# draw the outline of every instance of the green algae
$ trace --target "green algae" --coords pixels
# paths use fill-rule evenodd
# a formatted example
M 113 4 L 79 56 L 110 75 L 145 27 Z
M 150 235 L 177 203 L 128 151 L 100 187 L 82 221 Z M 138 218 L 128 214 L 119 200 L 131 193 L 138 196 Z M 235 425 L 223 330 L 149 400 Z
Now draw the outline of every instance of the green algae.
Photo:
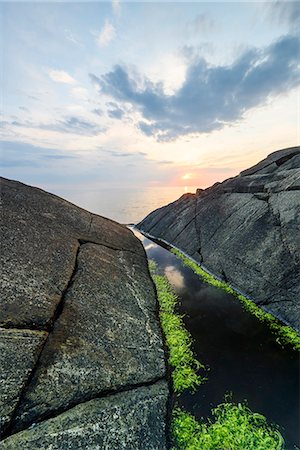
M 181 450 L 284 450 L 284 439 L 276 427 L 269 424 L 264 416 L 253 412 L 244 404 L 237 404 L 230 402 L 224 402 L 211 411 L 215 421 L 198 421 L 190 414 L 181 408 L 175 407 L 172 412 L 172 422 L 171 429 L 175 448 Z M 156 262 L 149 260 L 149 269 L 156 288 L 159 306 L 160 319 L 169 353 L 169 363 L 172 368 L 172 376 L 173 388 L 176 394 L 180 394 L 187 389 L 196 390 L 206 379 L 197 372 L 205 367 L 195 357 L 192 350 L 192 337 L 185 327 L 182 316 L 174 312 L 179 299 L 166 277 L 158 274 Z M 221 288 L 235 295 L 235 291 L 229 286 L 217 280 L 175 249 L 173 252 L 182 259 L 183 256 L 189 264 L 193 263 L 193 270 L 202 276 L 204 280 Z M 253 302 L 243 297 L 248 302 L 253 306 Z M 276 319 L 270 315 L 272 320 Z
M 300 351 L 300 337 L 299 333 L 290 327 L 282 324 L 275 316 L 265 311 L 243 295 L 239 293 L 233 288 L 225 282 L 217 279 L 206 271 L 195 262 L 178 250 L 179 249 L 172 248 L 171 252 L 183 261 L 183 263 L 192 269 L 195 273 L 201 277 L 203 281 L 223 290 L 237 298 L 241 303 L 245 309 L 258 318 L 261 322 L 265 322 L 276 336 L 277 341 L 281 346 L 290 345 L 295 350 Z
M 211 411 L 215 421 L 199 422 L 192 415 L 178 408 L 173 410 L 172 432 L 177 446 L 182 450 L 280 450 L 284 449 L 284 440 L 281 434 L 275 426 L 268 424 L 267 420 L 263 415 L 252 412 L 246 405 L 230 403 L 226 402 L 219 405 Z
M 205 381 L 205 378 L 198 373 L 199 369 L 204 369 L 204 367 L 195 357 L 192 350 L 192 338 L 190 334 L 186 329 L 183 322 L 183 316 L 176 314 L 175 309 L 178 299 L 169 282 L 166 277 L 157 274 L 157 267 L 154 261 L 149 261 L 149 267 L 151 275 L 156 287 L 160 310 L 159 314 L 161 323 L 169 353 L 169 363 L 172 368 L 172 380 L 175 393 L 181 393 L 186 389 L 195 390 L 199 385 Z

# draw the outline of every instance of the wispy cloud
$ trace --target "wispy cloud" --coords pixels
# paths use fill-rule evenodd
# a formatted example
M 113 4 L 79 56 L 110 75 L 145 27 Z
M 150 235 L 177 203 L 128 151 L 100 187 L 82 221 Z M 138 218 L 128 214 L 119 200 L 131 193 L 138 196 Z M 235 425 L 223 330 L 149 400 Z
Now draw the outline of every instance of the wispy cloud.
M 45 159 L 61 160 L 76 159 L 78 158 L 74 155 L 58 154 L 57 154 L 47 154 L 40 156 Z
M 101 116 L 103 115 L 103 111 L 99 108 L 96 108 L 92 110 L 92 113 L 96 114 L 97 116 Z
M 290 90 L 300 83 L 299 64 L 300 39 L 296 36 L 289 35 L 281 38 L 274 43 L 262 49 L 253 48 L 246 51 L 229 66 L 211 66 L 202 58 L 193 59 L 188 68 L 185 80 L 181 87 L 172 95 L 166 95 L 162 83 L 153 83 L 147 78 L 129 74 L 126 68 L 118 65 L 110 72 L 100 77 L 90 74 L 91 79 L 102 93 L 109 95 L 117 101 L 130 103 L 142 114 L 144 121 L 137 123 L 140 130 L 148 136 L 154 136 L 159 141 L 168 141 L 189 133 L 208 133 L 214 130 L 223 128 L 227 124 L 231 124 L 243 118 L 245 112 L 266 102 L 269 98 Z
M 110 118 L 119 119 L 119 120 L 122 119 L 125 113 L 126 112 L 115 103 L 113 102 L 111 102 L 107 104 L 108 108 L 108 115 Z
M 206 33 L 214 30 L 215 28 L 215 24 L 213 20 L 208 16 L 206 14 L 202 13 L 203 14 L 198 14 L 195 18 L 187 23 L 186 27 L 186 31 L 189 33 L 193 34 Z
M 88 97 L 88 90 L 85 88 L 78 86 L 73 88 L 72 88 L 71 92 L 73 97 L 76 99 L 81 100 L 86 100 Z
M 1 141 L 1 148 L 3 149 L 3 153 L 1 156 L 1 164 L 3 168 L 12 168 L 16 167 L 20 168 L 24 167 L 37 168 L 44 168 L 46 163 L 47 159 L 51 165 L 51 159 L 55 164 L 55 160 L 65 160 L 74 159 L 78 158 L 74 155 L 66 154 L 50 148 L 42 148 L 34 146 L 30 144 L 19 142 Z
M 140 151 L 134 152 L 128 152 L 105 149 L 102 149 L 104 152 L 114 157 L 121 158 L 128 158 L 126 157 L 138 158 L 142 157 L 143 158 L 147 156 L 147 153 L 145 152 Z
M 284 22 L 287 24 L 292 31 L 297 31 L 300 27 L 300 1 L 284 1 L 275 1 L 267 5 L 271 14 L 271 18 L 277 22 L 281 24 Z
M 65 29 L 65 35 L 67 40 L 72 43 L 76 45 L 81 46 L 82 44 L 78 37 L 72 32 L 68 29 Z
M 70 116 L 51 122 L 35 122 L 28 120 L 18 120 L 7 121 L 2 123 L 3 127 L 10 127 L 12 126 L 17 127 L 37 129 L 46 130 L 64 133 L 69 133 L 86 136 L 95 136 L 102 133 L 106 131 L 106 128 L 100 126 L 96 123 L 83 118 L 78 117 L 74 116 Z
M 96 39 L 97 43 L 100 47 L 104 47 L 108 45 L 115 37 L 116 36 L 116 32 L 114 26 L 107 19 L 101 31 L 96 35 Z
M 58 70 L 50 69 L 48 73 L 49 76 L 53 81 L 61 83 L 70 84 L 76 84 L 76 80 L 66 72 L 62 70 Z
M 121 1 L 119 0 L 112 0 L 112 8 L 115 15 L 119 16 L 121 12 Z
M 72 133 L 82 135 L 92 136 L 96 135 L 105 131 L 105 128 L 101 127 L 93 122 L 77 117 L 73 116 L 57 121 L 56 123 L 44 125 L 40 125 L 40 129 L 41 128 L 57 131 L 62 131 L 68 133 Z
M 101 89 L 101 79 L 94 74 L 93 73 L 89 73 L 89 77 L 92 83 L 96 89 L 100 91 Z

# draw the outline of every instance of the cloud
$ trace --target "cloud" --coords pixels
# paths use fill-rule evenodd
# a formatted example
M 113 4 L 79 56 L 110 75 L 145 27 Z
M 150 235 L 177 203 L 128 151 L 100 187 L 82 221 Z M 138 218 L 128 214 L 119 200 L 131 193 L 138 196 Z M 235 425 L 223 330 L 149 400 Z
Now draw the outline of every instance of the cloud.
M 196 46 L 185 45 L 180 49 L 180 53 L 186 61 L 191 63 L 194 59 L 195 62 L 206 54 L 210 56 L 215 53 L 215 46 L 211 43 L 213 42 L 202 42 L 202 43 Z
M 158 164 L 169 165 L 174 163 L 174 162 L 170 160 L 162 160 L 158 162 L 160 163 Z
M 63 160 L 76 159 L 76 156 L 62 153 L 54 149 L 48 148 L 40 148 L 33 145 L 20 142 L 5 141 L 1 141 L 1 147 L 3 150 L 1 156 L 1 164 L 3 168 L 20 168 L 24 167 L 37 168 L 44 168 L 47 160 L 50 162 L 57 160 Z
M 116 34 L 116 32 L 114 27 L 107 19 L 102 29 L 98 35 L 96 37 L 97 44 L 101 47 L 105 47 L 106 46 L 115 38 Z
M 101 127 L 97 124 L 86 119 L 74 116 L 70 116 L 58 120 L 54 122 L 46 123 L 36 123 L 29 120 L 19 121 L 21 120 L 14 120 L 10 122 L 3 122 L 3 126 L 12 126 L 28 128 L 34 128 L 58 132 L 69 133 L 80 135 L 89 136 L 95 136 L 106 131 L 107 128 Z
M 76 84 L 76 80 L 72 77 L 66 72 L 62 70 L 55 70 L 51 69 L 48 73 L 51 79 L 56 82 L 68 84 Z
M 38 165 L 34 158 L 33 160 L 27 159 L 18 158 L 18 159 L 11 160 L 7 159 L 3 159 L 1 160 L 1 164 L 2 168 L 24 167 L 39 167 L 39 163 Z
M 112 8 L 115 15 L 119 16 L 121 12 L 121 1 L 119 0 L 112 0 Z
M 105 129 L 90 121 L 74 116 L 70 116 L 72 117 L 63 118 L 52 124 L 39 125 L 39 128 L 50 130 L 63 132 L 68 133 L 72 133 L 80 135 L 93 136 L 101 133 L 105 131 Z
M 109 117 L 114 119 L 118 119 L 119 120 L 123 118 L 124 112 L 123 110 L 119 109 L 115 109 L 113 110 L 109 110 L 108 113 Z
M 73 155 L 69 155 L 53 154 L 45 154 L 47 155 L 42 155 L 42 158 L 46 159 L 61 160 L 76 159 L 77 157 Z
M 103 115 L 103 111 L 101 109 L 97 108 L 96 108 L 92 110 L 92 113 L 97 114 L 95 115 L 101 116 Z
M 39 101 L 39 98 L 37 96 L 33 95 L 27 95 L 28 98 L 32 100 Z
M 138 158 L 147 156 L 147 153 L 145 152 L 139 151 L 132 153 L 134 152 L 128 152 L 112 150 L 105 149 L 104 151 L 102 148 L 102 152 L 103 151 L 111 156 L 119 158 L 130 157 L 134 158 Z
M 288 25 L 291 30 L 299 30 L 300 26 L 300 5 L 299 1 L 275 1 L 268 5 L 268 8 L 270 8 L 271 16 L 272 19 L 281 24 L 284 22 Z
M 82 45 L 80 41 L 69 29 L 66 29 L 64 30 L 66 38 L 69 42 L 71 42 L 76 45 L 80 46 Z
M 109 107 L 108 112 L 108 116 L 111 118 L 120 120 L 121 119 L 122 119 L 125 113 L 125 111 L 119 107 L 116 103 L 111 102 L 106 105 Z
M 89 76 L 92 83 L 96 89 L 99 89 L 101 84 L 101 82 L 100 78 L 99 78 L 95 75 L 93 73 L 89 73 Z
M 88 90 L 82 87 L 78 86 L 71 89 L 72 96 L 77 99 L 80 100 L 86 100 L 88 97 Z
M 101 76 L 90 75 L 92 81 L 98 88 L 100 92 L 110 96 L 116 101 L 129 103 L 143 116 L 143 120 L 137 124 L 140 130 L 148 136 L 153 136 L 159 141 L 170 141 L 180 136 L 195 133 L 208 133 L 240 120 L 248 110 L 263 104 L 271 98 L 282 93 L 287 92 L 300 84 L 298 60 L 299 62 L 300 40 L 298 36 L 287 35 L 267 47 L 260 49 L 253 48 L 246 51 L 241 55 L 229 66 L 211 66 L 201 57 L 193 58 L 187 70 L 185 80 L 180 88 L 171 95 L 166 95 L 162 83 L 154 83 L 147 79 L 135 75 L 131 76 L 124 67 L 117 65 L 112 71 Z
M 215 25 L 213 20 L 205 14 L 198 14 L 193 20 L 189 21 L 186 27 L 187 32 L 193 34 L 206 33 L 214 30 L 215 29 Z
M 96 199 L 100 188 L 115 187 L 113 188 L 135 187 L 132 191 L 132 197 L 142 190 L 135 191 L 137 186 L 144 188 L 148 183 L 161 185 L 174 177 L 174 170 L 166 166 L 161 166 L 158 162 L 154 161 L 139 153 L 132 153 L 126 157 L 114 157 L 100 148 L 101 151 L 85 151 L 86 145 L 78 147 L 71 154 L 69 150 L 64 152 L 50 147 L 45 148 L 27 143 L 9 140 L 0 144 L 3 151 L 2 175 L 8 178 L 15 179 L 32 185 L 36 185 L 70 200 L 91 210 L 91 202 L 89 206 L 83 200 L 87 195 L 81 196 L 85 191 L 90 199 Z M 123 154 L 122 150 L 113 149 L 118 155 Z M 70 198 L 66 194 L 71 192 L 75 195 Z M 103 215 L 104 210 L 97 211 Z M 113 189 L 118 197 L 118 191 Z M 97 204 L 92 201 L 93 207 Z M 75 192 L 79 193 L 77 198 Z

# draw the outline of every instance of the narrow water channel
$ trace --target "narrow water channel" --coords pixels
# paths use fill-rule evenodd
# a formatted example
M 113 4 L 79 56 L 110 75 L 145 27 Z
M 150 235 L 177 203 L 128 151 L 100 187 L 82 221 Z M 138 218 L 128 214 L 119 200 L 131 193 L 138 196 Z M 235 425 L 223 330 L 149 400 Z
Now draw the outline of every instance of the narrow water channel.
M 148 257 L 157 263 L 159 273 L 166 276 L 180 299 L 178 312 L 185 315 L 184 322 L 194 340 L 193 348 L 198 360 L 207 366 L 207 382 L 199 386 L 197 392 L 193 394 L 186 392 L 176 398 L 176 403 L 191 413 L 198 419 L 210 417 L 211 409 L 223 402 L 225 394 L 230 394 L 233 401 L 238 402 L 246 401 L 251 411 L 262 413 L 270 423 L 278 424 L 286 443 L 286 449 L 291 450 L 299 445 L 299 379 L 300 375 L 299 364 L 299 354 L 289 348 L 283 348 L 276 342 L 276 338 L 270 331 L 267 325 L 258 321 L 253 315 L 243 309 L 239 302 L 232 296 L 221 290 L 202 282 L 200 278 L 167 249 L 134 230 L 137 237 L 142 241 Z

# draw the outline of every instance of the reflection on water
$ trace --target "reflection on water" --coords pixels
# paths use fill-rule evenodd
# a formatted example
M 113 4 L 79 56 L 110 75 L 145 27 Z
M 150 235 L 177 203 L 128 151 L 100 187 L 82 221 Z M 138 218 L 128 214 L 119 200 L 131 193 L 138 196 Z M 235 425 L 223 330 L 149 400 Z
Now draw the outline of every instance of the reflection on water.
M 182 274 L 176 267 L 169 265 L 171 266 L 166 266 L 164 269 L 164 275 L 168 278 L 169 282 L 178 290 L 181 290 L 185 288 L 184 276 Z
M 246 311 L 241 306 L 232 296 L 205 283 L 169 251 L 137 233 L 146 248 L 148 258 L 156 261 L 160 275 L 165 273 L 181 301 L 177 312 L 185 315 L 185 323 L 194 340 L 194 350 L 199 360 L 209 367 L 207 382 L 199 387 L 195 394 L 185 393 L 178 398 L 179 404 L 199 418 L 209 416 L 211 409 L 223 401 L 225 393 L 232 393 L 233 401 L 240 402 L 246 400 L 251 410 L 264 414 L 270 422 L 278 424 L 286 441 L 288 450 L 299 444 L 299 358 L 297 352 L 281 348 L 267 326 Z
M 186 192 L 194 193 L 198 187 L 192 186 L 185 187 L 181 186 L 172 187 L 165 186 L 161 187 L 127 188 L 112 188 L 108 189 L 100 188 L 92 190 L 90 189 L 72 189 L 72 191 L 60 191 L 60 195 L 79 206 L 92 212 L 126 224 L 134 223 L 135 224 L 141 221 L 147 215 L 154 210 L 169 203 L 174 201 Z
M 148 251 L 152 248 L 156 248 L 155 247 L 156 244 L 151 243 L 146 245 L 145 246 L 145 250 Z

